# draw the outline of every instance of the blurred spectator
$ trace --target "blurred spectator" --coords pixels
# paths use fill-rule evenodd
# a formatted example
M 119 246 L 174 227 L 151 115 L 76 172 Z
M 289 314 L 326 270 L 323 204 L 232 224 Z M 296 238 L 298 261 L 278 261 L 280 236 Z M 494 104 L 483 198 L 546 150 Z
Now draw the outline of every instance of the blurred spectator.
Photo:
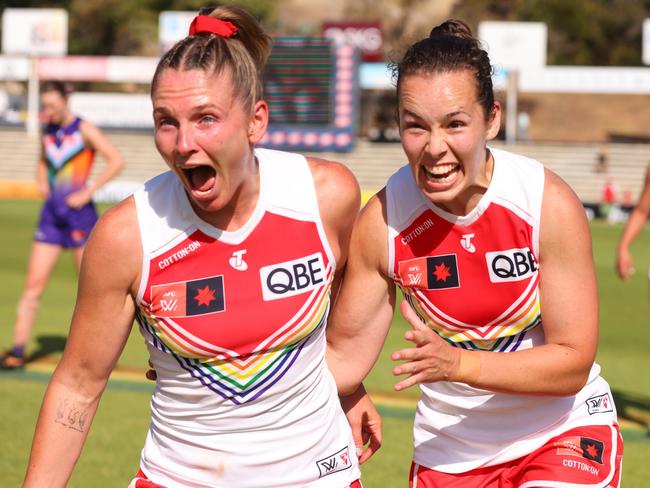
M 92 198 L 95 191 L 119 173 L 124 165 L 122 156 L 108 138 L 95 126 L 72 113 L 68 105 L 68 89 L 61 82 L 45 82 L 41 90 L 41 105 L 47 122 L 43 128 L 41 152 L 37 167 L 37 187 L 45 200 L 31 248 L 25 285 L 17 308 L 13 346 L 0 359 L 0 369 L 14 369 L 23 367 L 25 363 L 25 348 L 38 312 L 40 298 L 45 289 L 55 265 L 64 249 L 72 250 L 77 268 L 79 269 L 85 243 L 97 219 L 97 214 Z M 103 171 L 92 183 L 88 180 L 96 152 L 103 156 L 107 163 Z
M 596 173 L 607 174 L 609 169 L 609 164 L 607 151 L 605 148 L 601 148 L 597 155 L 596 160 L 596 164 L 594 170 Z
M 600 197 L 599 214 L 601 217 L 609 219 L 609 216 L 612 209 L 616 202 L 616 190 L 614 185 L 611 179 L 607 178 L 603 184 Z

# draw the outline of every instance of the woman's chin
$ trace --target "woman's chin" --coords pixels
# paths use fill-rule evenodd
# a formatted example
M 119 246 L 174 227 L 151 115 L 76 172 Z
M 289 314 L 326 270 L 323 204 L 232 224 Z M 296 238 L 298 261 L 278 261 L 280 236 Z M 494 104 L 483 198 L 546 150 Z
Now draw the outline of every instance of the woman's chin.
M 195 208 L 208 212 L 214 212 L 219 210 L 220 206 L 219 198 L 220 194 L 219 190 L 214 186 L 209 189 L 205 190 L 194 188 L 186 188 L 186 192 L 190 201 Z
M 198 203 L 199 201 L 203 203 L 212 201 L 216 198 L 217 194 L 214 187 L 209 188 L 211 189 L 203 190 L 195 189 L 191 188 L 188 192 L 189 192 L 190 198 Z

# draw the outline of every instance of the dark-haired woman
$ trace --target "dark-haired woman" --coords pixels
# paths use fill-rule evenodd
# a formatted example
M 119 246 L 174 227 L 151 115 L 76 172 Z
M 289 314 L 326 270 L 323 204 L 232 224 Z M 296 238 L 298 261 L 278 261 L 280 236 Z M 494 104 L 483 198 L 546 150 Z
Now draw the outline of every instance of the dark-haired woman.
M 188 35 L 163 56 L 151 83 L 156 147 L 171 170 L 147 182 L 141 190 L 103 215 L 90 239 L 83 262 L 78 298 L 67 347 L 48 388 L 34 438 L 26 487 L 63 486 L 73 470 L 106 383 L 136 318 L 158 378 L 151 402 L 151 422 L 140 460 L 140 470 L 131 487 L 359 487 L 359 471 L 356 447 L 324 358 L 326 325 L 332 294 L 345 261 L 351 228 L 361 203 L 357 180 L 344 165 L 294 154 L 253 148 L 265 134 L 269 108 L 261 97 L 260 72 L 270 51 L 270 40 L 253 17 L 236 7 L 220 7 L 194 19 Z
M 534 160 L 487 146 L 499 131 L 501 110 L 493 96 L 489 58 L 464 23 L 452 19 L 433 29 L 431 36 L 412 45 L 396 68 L 399 128 L 408 164 L 398 170 L 362 211 L 352 235 L 346 275 L 328 331 L 328 361 L 342 393 L 354 392 L 375 361 L 391 322 L 399 288 L 405 297 L 400 309 L 412 328 L 403 335 L 413 345 L 392 353 L 394 375 L 407 375 L 394 386 L 398 391 L 417 384 L 422 392 L 415 417 L 413 462 L 410 479 L 412 487 L 476 488 L 561 486 L 618 487 L 623 449 L 610 390 L 594 361 L 598 335 L 598 302 L 589 228 L 579 199 L 560 178 Z
M 38 312 L 39 300 L 45 289 L 53 269 L 64 249 L 71 249 L 74 254 L 75 266 L 79 269 L 84 246 L 97 219 L 97 213 L 91 197 L 97 190 L 120 172 L 124 164 L 122 156 L 112 143 L 97 127 L 73 114 L 68 107 L 68 94 L 64 84 L 57 81 L 47 81 L 41 87 L 41 106 L 47 122 L 43 129 L 41 151 L 37 167 L 37 186 L 41 196 L 45 199 L 31 249 L 24 288 L 18 304 L 14 332 L 14 346 L 0 358 L 0 369 L 14 369 L 23 367 L 25 363 L 25 349 Z M 93 182 L 89 178 L 96 152 L 105 158 L 106 166 Z

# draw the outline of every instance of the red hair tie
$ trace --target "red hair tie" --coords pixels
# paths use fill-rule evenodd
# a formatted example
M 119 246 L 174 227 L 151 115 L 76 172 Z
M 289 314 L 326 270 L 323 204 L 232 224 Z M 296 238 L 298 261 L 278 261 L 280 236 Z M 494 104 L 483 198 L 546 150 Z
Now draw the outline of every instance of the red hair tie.
M 238 30 L 236 26 L 231 22 L 203 15 L 199 15 L 195 17 L 190 25 L 189 32 L 190 36 L 202 33 L 211 33 L 219 36 L 228 38 L 233 36 Z

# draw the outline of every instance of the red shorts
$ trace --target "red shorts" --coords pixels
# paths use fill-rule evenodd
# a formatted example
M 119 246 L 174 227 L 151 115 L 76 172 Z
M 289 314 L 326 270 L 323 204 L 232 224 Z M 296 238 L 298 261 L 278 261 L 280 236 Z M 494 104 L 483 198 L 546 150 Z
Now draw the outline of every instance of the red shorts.
M 163 486 L 155 483 L 149 480 L 143 472 L 139 470 L 135 477 L 131 482 L 127 488 L 166 488 Z
M 164 486 L 155 483 L 149 480 L 143 472 L 139 470 L 135 478 L 130 483 L 128 488 L 165 488 Z M 363 488 L 359 480 L 350 483 L 349 488 Z
M 437 471 L 412 463 L 410 475 L 410 488 L 506 488 L 554 486 L 602 488 L 618 488 L 620 483 L 623 442 L 617 425 L 612 426 L 586 426 L 570 430 L 550 440 L 538 449 L 523 457 L 503 464 L 475 469 L 467 472 L 452 474 Z

